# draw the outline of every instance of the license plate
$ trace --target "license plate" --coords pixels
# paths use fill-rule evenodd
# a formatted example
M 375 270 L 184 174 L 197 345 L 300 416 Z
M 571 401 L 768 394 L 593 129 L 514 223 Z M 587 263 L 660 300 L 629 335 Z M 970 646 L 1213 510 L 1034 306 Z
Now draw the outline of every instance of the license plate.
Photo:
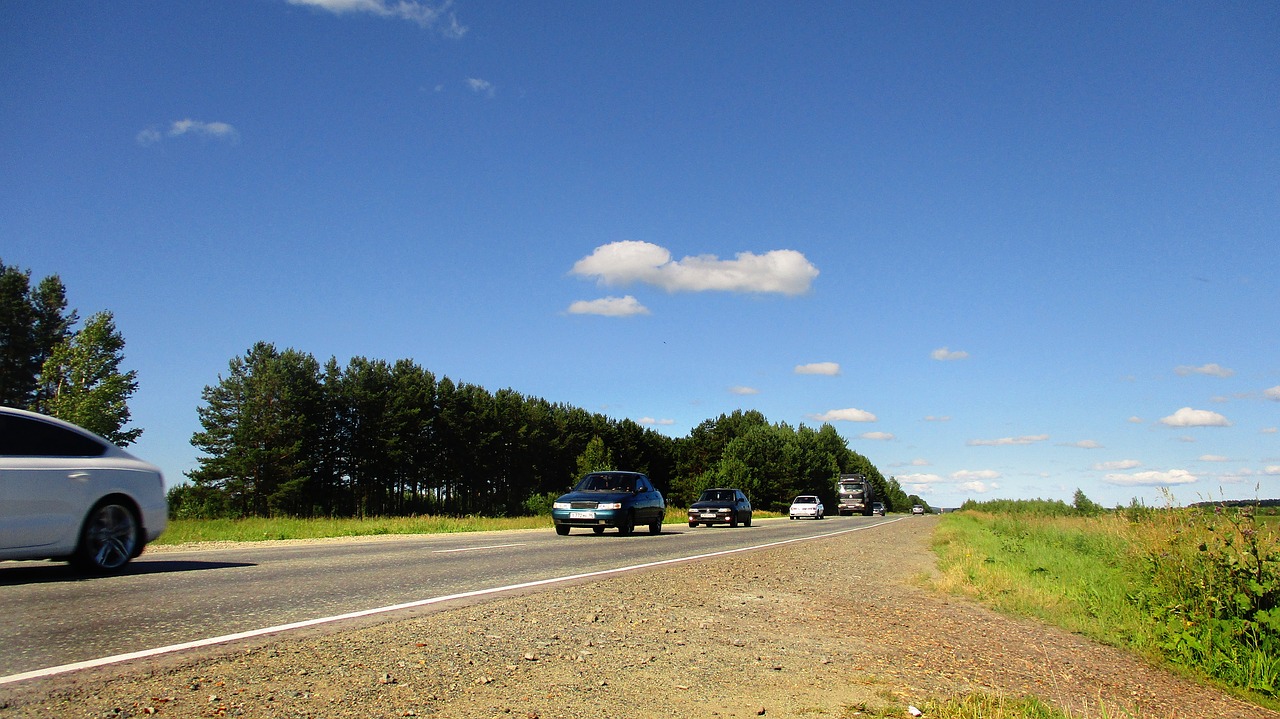
M 569 514 L 571 519 L 595 519 L 595 513 L 591 511 L 574 511 Z
M 701 514 L 702 518 L 713 519 L 717 517 L 716 513 L 712 512 L 705 512 Z

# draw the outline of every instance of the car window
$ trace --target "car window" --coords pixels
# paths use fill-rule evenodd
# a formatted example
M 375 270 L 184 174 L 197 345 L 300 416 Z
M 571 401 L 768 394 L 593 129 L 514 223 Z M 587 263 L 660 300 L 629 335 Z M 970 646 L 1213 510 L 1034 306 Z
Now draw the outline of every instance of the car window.
M 56 425 L 27 417 L 0 415 L 0 455 L 11 456 L 92 457 L 103 455 L 108 450 L 104 444 L 92 438 Z

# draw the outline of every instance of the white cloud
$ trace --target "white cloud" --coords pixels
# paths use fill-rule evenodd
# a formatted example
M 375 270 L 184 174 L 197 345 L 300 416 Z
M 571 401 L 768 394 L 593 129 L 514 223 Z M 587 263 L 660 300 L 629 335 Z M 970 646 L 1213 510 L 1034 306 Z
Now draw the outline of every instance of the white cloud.
M 1198 367 L 1182 365 L 1175 368 L 1175 372 L 1181 376 L 1188 376 L 1194 374 L 1213 376 L 1223 378 L 1231 377 L 1235 374 L 1233 370 L 1221 366 L 1215 363 L 1209 363 Z
M 1141 424 L 1145 422 L 1141 417 L 1136 416 L 1132 416 L 1127 419 L 1127 422 L 1135 424 Z
M 436 7 L 412 0 L 286 0 L 289 4 L 307 6 L 325 10 L 336 15 L 348 13 L 368 13 L 379 17 L 406 20 L 416 23 L 422 27 L 438 26 L 441 33 L 448 37 L 460 38 L 467 32 L 467 28 L 459 24 L 455 16 L 450 10 L 452 4 L 451 0 L 444 0 Z
M 620 241 L 597 247 L 592 254 L 577 261 L 570 272 L 576 275 L 595 278 L 603 285 L 618 285 L 639 282 L 659 287 L 669 292 L 692 291 L 720 291 L 798 295 L 808 291 L 819 271 L 801 253 L 793 250 L 774 250 L 758 256 L 750 252 L 737 253 L 735 260 L 721 260 L 713 255 L 702 255 L 673 261 L 671 253 L 665 248 L 644 241 Z
M 145 146 L 157 143 L 166 138 L 175 138 L 185 135 L 191 135 L 201 137 L 205 139 L 214 139 L 233 144 L 239 143 L 239 133 L 233 126 L 224 122 L 206 122 L 189 119 L 174 121 L 167 132 L 161 132 L 158 128 L 153 127 L 142 130 L 136 137 L 138 143 Z
M 873 422 L 877 421 L 876 415 L 860 409 L 852 408 L 831 410 L 819 415 L 809 415 L 812 420 L 824 422 L 840 421 L 861 422 Z
M 1087 449 L 1100 449 L 1104 446 L 1094 440 L 1082 440 L 1076 442 L 1059 444 L 1059 446 Z
M 643 417 L 636 421 L 642 425 L 651 425 L 668 426 L 676 424 L 674 419 L 657 419 L 650 417 Z
M 467 78 L 466 82 L 469 88 L 475 93 L 484 95 L 491 98 L 495 96 L 496 90 L 491 82 L 477 78 Z
M 1199 410 L 1185 407 L 1178 410 L 1172 415 L 1161 419 L 1159 423 L 1172 427 L 1232 426 L 1230 422 L 1222 415 L 1208 410 Z
M 1000 485 L 997 483 L 988 483 L 980 481 L 970 481 L 958 484 L 958 489 L 975 493 L 982 494 L 999 489 Z
M 966 445 L 973 446 L 999 446 L 1028 445 L 1047 440 L 1049 435 L 1043 434 L 1041 435 L 1036 435 L 1016 437 L 1009 437 L 990 440 L 977 439 L 968 441 Z
M 1111 471 L 1132 469 L 1141 466 L 1141 462 L 1137 460 L 1128 459 L 1114 461 L 1104 462 L 1094 464 L 1092 468 L 1098 471 Z
M 621 317 L 650 314 L 649 310 L 637 301 L 635 297 L 628 295 L 622 298 L 610 297 L 587 301 L 582 300 L 573 302 L 568 309 L 569 314 L 585 314 L 616 317 Z
M 1000 473 L 993 470 L 959 470 L 950 475 L 951 479 L 957 481 L 988 480 L 1000 478 Z
M 968 352 L 960 350 L 952 351 L 946 346 L 931 351 L 931 358 L 940 361 L 955 361 L 969 358 Z
M 1157 471 L 1140 472 L 1132 474 L 1107 474 L 1105 479 L 1108 483 L 1121 486 L 1148 486 L 1157 487 L 1193 483 L 1199 480 L 1195 476 L 1185 470 L 1177 469 L 1163 472 Z
M 884 432 L 866 432 L 858 436 L 862 439 L 873 440 L 890 441 L 896 439 L 895 434 Z
M 1280 465 L 1268 465 L 1263 470 L 1265 474 L 1270 475 L 1280 475 Z
M 739 395 L 754 395 L 759 394 L 759 390 L 751 387 L 743 386 L 734 386 L 729 388 L 729 390 L 732 394 Z
M 794 369 L 795 374 L 810 375 L 818 375 L 835 376 L 840 374 L 840 364 L 833 362 L 820 362 L 801 365 L 797 365 Z
M 1273 434 L 1280 433 L 1280 428 L 1276 427 L 1268 427 L 1261 430 L 1260 429 L 1260 433 L 1265 434 Z
M 1280 385 L 1269 388 L 1263 391 L 1263 396 L 1271 400 L 1280 401 Z
M 925 486 L 943 482 L 942 477 L 936 474 L 928 473 L 919 473 L 917 474 L 909 474 L 898 477 L 897 478 L 902 485 L 910 485 Z
M 939 416 L 929 415 L 924 418 L 925 421 L 934 422 L 944 422 L 951 421 L 952 418 L 949 416 Z
M 1225 462 L 1229 461 L 1229 458 L 1224 456 L 1218 455 L 1205 454 L 1198 457 L 1199 461 L 1208 462 Z
M 921 458 L 917 458 L 910 461 L 910 466 L 928 466 L 931 464 L 928 460 Z

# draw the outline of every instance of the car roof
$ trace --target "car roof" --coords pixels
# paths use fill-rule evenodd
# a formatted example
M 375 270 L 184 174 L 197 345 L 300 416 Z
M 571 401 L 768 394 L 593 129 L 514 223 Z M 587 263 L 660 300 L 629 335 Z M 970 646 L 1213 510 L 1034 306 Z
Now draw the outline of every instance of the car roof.
M 111 441 L 74 423 L 51 416 L 36 412 L 5 406 L 0 406 L 0 414 L 23 418 L 41 422 L 61 428 L 92 439 L 102 444 L 107 448 L 104 455 L 135 457 Z

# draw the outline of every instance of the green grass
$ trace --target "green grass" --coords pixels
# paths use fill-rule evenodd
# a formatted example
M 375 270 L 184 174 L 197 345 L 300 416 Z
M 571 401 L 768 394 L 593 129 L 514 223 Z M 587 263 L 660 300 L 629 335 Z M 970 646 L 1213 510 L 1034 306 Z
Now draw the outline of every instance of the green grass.
M 1161 663 L 1171 664 L 1264 706 L 1280 708 L 1280 660 L 1274 649 L 1280 645 L 1280 554 L 1273 521 L 1255 522 L 1249 513 L 1169 509 L 1111 513 L 1093 517 L 1001 512 L 968 511 L 946 515 L 933 537 L 942 576 L 936 581 L 940 589 L 973 597 L 1004 611 L 1034 617 L 1106 643 L 1130 649 Z
M 360 519 L 332 519 L 262 518 L 202 520 L 192 519 L 171 519 L 167 528 L 155 544 L 164 545 L 220 541 L 261 541 L 365 536 L 452 533 L 541 528 L 550 530 L 553 525 L 549 516 L 536 516 L 505 518 L 430 516 L 413 517 L 380 517 Z M 685 524 L 688 518 L 683 509 L 669 509 L 664 524 Z M 780 516 L 776 513 L 756 511 L 754 515 L 757 519 Z

